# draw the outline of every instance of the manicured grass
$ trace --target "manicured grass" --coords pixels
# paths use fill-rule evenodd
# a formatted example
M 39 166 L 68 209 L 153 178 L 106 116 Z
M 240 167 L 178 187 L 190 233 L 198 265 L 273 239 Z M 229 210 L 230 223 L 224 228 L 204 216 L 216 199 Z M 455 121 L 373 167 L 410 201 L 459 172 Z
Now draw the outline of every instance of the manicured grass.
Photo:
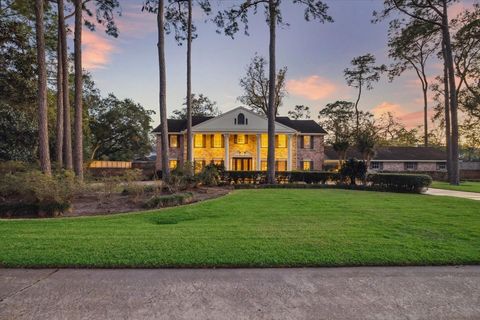
M 458 186 L 450 185 L 450 184 L 446 182 L 434 181 L 431 186 L 433 188 L 444 189 L 448 190 L 463 191 L 480 193 L 480 182 L 471 182 L 467 181 L 463 182 Z
M 480 264 L 480 202 L 457 198 L 344 190 L 266 190 L 241 190 L 225 197 L 193 205 L 151 212 L 95 217 L 34 220 L 0 221 L 0 264 L 9 267 L 137 267 L 289 266 L 404 265 Z

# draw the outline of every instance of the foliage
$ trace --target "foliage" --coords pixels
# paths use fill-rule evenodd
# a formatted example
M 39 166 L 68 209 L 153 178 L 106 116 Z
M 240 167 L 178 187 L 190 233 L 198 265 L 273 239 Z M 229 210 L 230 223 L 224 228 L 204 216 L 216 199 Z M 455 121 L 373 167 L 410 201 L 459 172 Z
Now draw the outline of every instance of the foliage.
M 183 165 L 178 165 L 175 169 L 171 171 L 171 175 L 168 181 L 164 181 L 165 186 L 167 190 L 171 193 L 177 193 L 178 191 L 182 191 L 192 187 L 196 186 L 197 180 L 193 173 L 194 169 L 193 164 L 186 161 Z
M 416 146 L 420 141 L 418 134 L 418 128 L 406 129 L 403 123 L 402 123 L 397 119 L 394 116 L 390 111 L 386 113 L 382 114 L 375 124 L 377 136 L 378 136 L 378 145 L 387 146 Z
M 378 137 L 375 131 L 366 129 L 359 132 L 355 139 L 356 144 L 358 151 L 362 154 L 363 160 L 365 160 L 368 166 L 370 160 L 374 157 L 375 153 L 375 149 L 378 139 Z
M 167 207 L 175 206 L 190 203 L 193 201 L 193 194 L 189 192 L 185 192 L 185 193 L 166 195 L 154 196 L 152 197 L 144 203 L 144 208 L 151 209 Z
M 343 178 L 347 178 L 350 179 L 350 185 L 356 185 L 356 181 L 357 179 L 364 180 L 366 175 L 367 169 L 366 163 L 364 161 L 360 161 L 356 159 L 351 158 L 342 164 L 342 166 L 340 170 L 340 173 Z
M 263 57 L 258 55 L 255 55 L 246 69 L 246 73 L 244 77 L 240 79 L 240 85 L 244 92 L 242 96 L 238 97 L 238 100 L 250 108 L 255 112 L 266 116 L 268 108 L 269 86 L 269 80 L 266 73 L 267 60 Z M 278 108 L 282 105 L 284 97 L 287 95 L 286 86 L 286 76 L 287 68 L 285 67 L 278 70 L 276 74 L 275 99 L 276 114 L 278 114 Z
M 72 172 L 66 171 L 53 176 L 46 175 L 36 170 L 24 171 L 20 171 L 13 174 L 10 173 L 0 176 L 0 197 L 2 205 L 0 215 L 18 214 L 22 214 L 22 208 L 27 208 L 28 213 L 38 214 L 40 216 L 55 216 L 70 208 L 72 199 L 79 187 Z
M 223 113 L 219 109 L 216 102 L 211 100 L 203 94 L 192 94 L 191 100 L 192 108 L 192 116 L 215 117 L 220 115 Z M 173 111 L 173 119 L 187 119 L 187 112 L 186 101 L 182 109 L 178 109 Z
M 224 170 L 223 166 L 219 166 L 212 163 L 205 166 L 202 171 L 198 174 L 198 180 L 202 185 L 209 186 L 217 186 L 221 181 L 221 176 L 223 172 L 224 174 Z
M 92 144 L 93 148 L 91 158 L 98 159 L 125 161 L 144 156 L 152 150 L 152 145 L 150 134 L 152 129 L 151 124 L 151 115 L 154 111 L 146 110 L 139 104 L 129 99 L 120 100 L 111 93 L 107 98 L 101 99 L 99 104 L 90 109 L 90 128 L 92 136 Z
M 432 182 L 432 178 L 427 175 L 413 174 L 403 174 L 381 173 L 374 174 L 368 174 L 367 181 L 374 187 L 380 188 L 386 190 L 394 192 L 401 192 L 420 193 L 430 186 Z
M 329 134 L 326 140 L 329 143 L 349 141 L 353 135 L 353 129 L 355 126 L 355 118 L 354 103 L 346 101 L 335 101 L 335 102 L 327 104 L 319 113 L 318 117 L 322 126 Z
M 303 105 L 296 105 L 294 108 L 294 110 L 288 111 L 288 116 L 293 119 L 297 120 L 298 119 L 310 119 L 310 107 Z

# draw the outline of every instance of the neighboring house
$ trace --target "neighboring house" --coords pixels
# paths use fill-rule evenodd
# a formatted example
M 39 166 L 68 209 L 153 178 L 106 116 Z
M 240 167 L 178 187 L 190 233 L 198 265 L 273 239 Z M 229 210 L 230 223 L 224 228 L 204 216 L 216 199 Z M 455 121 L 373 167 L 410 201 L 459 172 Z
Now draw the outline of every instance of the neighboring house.
M 210 163 L 223 164 L 226 170 L 241 171 L 265 171 L 267 167 L 267 147 L 268 143 L 267 130 L 267 118 L 242 107 L 238 107 L 217 117 L 192 117 L 193 149 L 193 159 L 186 159 L 186 120 L 168 119 L 169 143 L 169 165 L 172 169 L 188 161 L 193 162 L 197 172 Z M 277 171 L 306 170 L 322 170 L 324 155 L 324 136 L 327 132 L 313 120 L 293 120 L 286 117 L 277 117 L 275 124 L 275 158 Z M 158 127 L 153 131 L 157 137 L 157 155 L 161 155 L 160 128 Z M 161 156 L 157 156 L 156 163 L 157 170 L 161 170 Z
M 369 171 L 400 171 L 441 172 L 446 172 L 446 152 L 440 149 L 432 147 L 377 147 L 375 154 L 370 164 Z M 339 167 L 339 158 L 337 152 L 330 146 L 325 146 L 325 158 L 324 165 L 327 167 Z M 347 159 L 352 158 L 362 159 L 362 155 L 352 146 L 347 153 Z

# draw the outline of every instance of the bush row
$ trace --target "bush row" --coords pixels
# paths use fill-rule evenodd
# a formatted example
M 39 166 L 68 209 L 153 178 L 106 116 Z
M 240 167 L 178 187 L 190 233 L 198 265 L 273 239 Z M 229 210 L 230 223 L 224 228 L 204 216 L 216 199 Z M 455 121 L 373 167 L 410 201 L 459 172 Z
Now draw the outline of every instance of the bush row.
M 428 175 L 422 174 L 403 174 L 381 173 L 375 174 L 369 174 L 367 177 L 367 182 L 372 186 L 386 191 L 399 192 L 420 193 L 430 186 L 432 182 L 432 178 Z
M 145 208 L 150 209 L 175 206 L 179 205 L 186 204 L 193 202 L 193 194 L 187 191 L 186 193 L 167 195 L 154 196 L 147 201 L 144 205 Z

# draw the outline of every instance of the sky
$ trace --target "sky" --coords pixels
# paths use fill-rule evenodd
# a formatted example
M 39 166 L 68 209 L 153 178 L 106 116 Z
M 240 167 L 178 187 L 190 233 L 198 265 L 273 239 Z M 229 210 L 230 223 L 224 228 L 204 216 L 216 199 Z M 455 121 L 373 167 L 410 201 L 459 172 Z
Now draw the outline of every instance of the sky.
M 287 89 L 289 93 L 285 99 L 279 113 L 284 116 L 298 104 L 309 106 L 314 120 L 318 120 L 318 112 L 328 103 L 338 100 L 354 101 L 357 94 L 356 89 L 348 87 L 343 76 L 343 71 L 354 57 L 370 53 L 376 56 L 378 64 L 389 64 L 387 41 L 388 21 L 372 24 L 372 11 L 382 9 L 382 0 L 325 0 L 329 7 L 328 11 L 335 23 L 320 23 L 314 20 L 308 22 L 304 20 L 302 5 L 294 5 L 291 0 L 283 0 L 282 13 L 288 25 L 277 29 L 277 68 L 287 66 Z M 116 39 L 108 36 L 98 27 L 96 32 L 85 30 L 83 37 L 83 66 L 90 72 L 103 95 L 113 93 L 120 98 L 130 98 L 157 113 L 152 116 L 154 126 L 159 124 L 158 101 L 158 90 L 159 86 L 156 19 L 155 15 L 141 11 L 142 0 L 120 0 L 121 14 L 116 19 L 120 35 Z M 246 67 L 256 53 L 268 58 L 269 34 L 263 11 L 249 17 L 249 37 L 240 32 L 233 39 L 222 34 L 216 33 L 217 27 L 211 22 L 206 21 L 199 9 L 194 9 L 194 22 L 197 26 L 198 38 L 193 41 L 192 54 L 192 92 L 203 94 L 217 102 L 219 109 L 224 112 L 242 104 L 236 99 L 243 93 L 238 81 L 245 73 Z M 390 83 L 385 75 L 374 87 L 372 91 L 364 91 L 359 105 L 362 110 L 368 110 L 378 116 L 387 111 L 393 112 L 406 127 L 421 125 L 423 120 L 423 104 L 422 91 L 417 77 L 413 71 L 409 71 Z M 172 35 L 168 35 L 166 41 L 167 85 L 167 106 L 169 115 L 174 110 L 182 107 L 186 93 L 186 45 L 179 46 Z M 440 61 L 432 60 L 428 66 L 428 77 L 432 80 L 443 71 Z M 211 0 L 215 8 L 229 8 L 236 0 Z M 474 0 L 463 0 L 450 9 L 452 15 L 471 4 Z

